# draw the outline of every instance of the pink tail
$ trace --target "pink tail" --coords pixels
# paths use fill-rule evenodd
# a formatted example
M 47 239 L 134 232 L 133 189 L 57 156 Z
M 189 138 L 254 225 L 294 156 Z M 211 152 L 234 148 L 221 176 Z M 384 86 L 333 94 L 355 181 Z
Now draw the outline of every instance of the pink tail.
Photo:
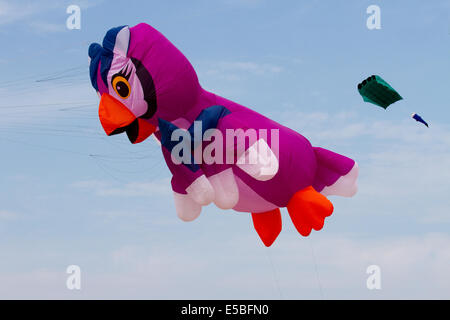
M 316 177 L 313 186 L 315 190 L 327 196 L 330 195 L 336 195 L 350 197 L 356 193 L 357 189 L 358 166 L 356 162 L 349 158 L 325 149 L 318 147 L 314 147 L 318 166 L 316 173 Z

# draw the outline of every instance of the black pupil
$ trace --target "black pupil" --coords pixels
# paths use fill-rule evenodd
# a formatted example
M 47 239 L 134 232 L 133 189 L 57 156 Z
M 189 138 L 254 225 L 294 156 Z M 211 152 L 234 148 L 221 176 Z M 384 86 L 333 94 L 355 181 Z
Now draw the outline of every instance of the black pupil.
M 119 81 L 116 85 L 116 89 L 118 93 L 121 97 L 127 97 L 129 93 L 129 91 L 128 87 L 123 81 Z

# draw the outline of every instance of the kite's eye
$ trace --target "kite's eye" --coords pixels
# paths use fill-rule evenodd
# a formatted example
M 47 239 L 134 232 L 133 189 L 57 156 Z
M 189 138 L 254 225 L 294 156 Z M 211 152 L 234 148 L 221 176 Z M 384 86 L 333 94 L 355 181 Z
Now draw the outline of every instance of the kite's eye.
M 113 77 L 112 81 L 112 85 L 114 89 L 114 90 L 122 99 L 126 99 L 129 97 L 131 90 L 130 84 L 126 78 L 120 75 L 117 75 Z

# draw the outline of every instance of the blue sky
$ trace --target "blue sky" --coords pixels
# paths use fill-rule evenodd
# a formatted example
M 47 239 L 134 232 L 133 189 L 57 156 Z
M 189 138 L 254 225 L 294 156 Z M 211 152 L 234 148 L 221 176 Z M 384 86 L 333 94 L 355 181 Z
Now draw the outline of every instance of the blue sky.
M 448 96 L 450 61 L 450 3 L 446 1 L 294 1 L 234 0 L 208 1 L 128 1 L 126 6 L 120 1 L 0 1 L 1 74 L 0 81 L 0 298 L 123 298 L 330 299 L 450 298 L 450 201 L 448 195 L 450 176 L 450 137 Z M 271 249 L 262 246 L 248 215 L 208 206 L 194 223 L 182 223 L 176 216 L 169 184 L 170 174 L 154 139 L 132 146 L 124 135 L 105 137 L 97 117 L 98 99 L 88 80 L 87 47 L 92 42 L 100 42 L 108 28 L 126 24 L 131 26 L 141 22 L 149 23 L 166 35 L 192 62 L 205 88 L 251 108 L 297 130 L 314 144 L 353 157 L 360 165 L 359 193 L 352 199 L 332 198 L 336 210 L 321 230 L 306 238 L 299 236 L 283 210 L 283 231 Z M 405 98 L 385 110 L 363 102 L 355 86 L 371 73 L 381 75 Z M 67 265 L 78 264 L 82 271 L 82 290 L 72 292 L 65 287 Z M 81 30 L 66 30 L 66 7 L 73 3 L 81 6 Z M 381 267 L 382 290 L 366 289 L 366 268 L 373 263 Z M 381 6 L 381 30 L 366 29 L 366 8 L 372 3 Z M 430 123 L 429 130 L 409 117 L 415 111 Z

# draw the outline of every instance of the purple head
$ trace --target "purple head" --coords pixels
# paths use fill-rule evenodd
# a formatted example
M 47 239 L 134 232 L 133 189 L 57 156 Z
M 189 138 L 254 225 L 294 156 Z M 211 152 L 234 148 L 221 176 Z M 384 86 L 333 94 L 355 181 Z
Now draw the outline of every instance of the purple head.
M 124 26 L 111 29 L 107 32 L 102 45 L 95 43 L 91 44 L 89 48 L 91 82 L 101 98 L 99 108 L 99 117 L 105 132 L 109 135 L 126 132 L 132 143 L 142 142 L 156 130 L 159 118 L 170 121 L 183 116 L 194 106 L 201 90 L 196 74 L 192 66 L 183 54 L 159 32 L 147 24 L 142 23 L 131 28 Z

